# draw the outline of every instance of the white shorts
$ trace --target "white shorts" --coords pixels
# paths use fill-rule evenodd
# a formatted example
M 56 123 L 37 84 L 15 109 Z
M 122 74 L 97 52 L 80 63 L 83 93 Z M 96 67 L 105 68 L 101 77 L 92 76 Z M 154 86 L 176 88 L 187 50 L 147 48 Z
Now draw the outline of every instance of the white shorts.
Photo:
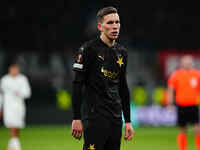
M 22 105 L 4 105 L 3 110 L 3 117 L 4 125 L 8 128 L 24 128 L 25 126 L 25 113 L 26 111 L 24 106 Z

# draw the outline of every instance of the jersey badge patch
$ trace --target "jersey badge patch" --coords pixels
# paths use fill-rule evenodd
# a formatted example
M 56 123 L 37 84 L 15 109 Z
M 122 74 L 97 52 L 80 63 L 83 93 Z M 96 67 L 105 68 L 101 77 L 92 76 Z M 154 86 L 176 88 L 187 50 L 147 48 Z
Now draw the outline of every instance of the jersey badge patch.
M 82 54 L 78 54 L 80 55 L 76 56 L 76 62 L 78 63 L 82 63 L 83 59 Z
M 94 144 L 92 145 L 91 143 L 88 149 L 91 150 L 95 150 Z
M 100 58 L 103 62 L 104 60 L 104 56 L 99 55 L 98 58 Z
M 117 63 L 118 63 L 120 67 L 124 64 L 123 59 L 123 57 L 118 56 L 118 60 Z

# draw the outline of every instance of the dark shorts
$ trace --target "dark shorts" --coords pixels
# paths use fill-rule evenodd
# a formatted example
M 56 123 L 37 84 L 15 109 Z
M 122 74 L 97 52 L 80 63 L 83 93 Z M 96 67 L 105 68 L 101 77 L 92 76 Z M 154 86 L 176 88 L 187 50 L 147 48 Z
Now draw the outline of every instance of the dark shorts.
M 98 117 L 98 118 L 88 120 L 84 120 L 83 122 L 84 130 L 84 141 L 83 150 L 120 150 L 121 139 L 122 133 L 122 123 L 120 124 L 115 124 L 106 118 L 102 117 Z
M 178 109 L 177 114 L 178 118 L 177 121 L 178 125 L 183 127 L 187 125 L 188 124 L 194 124 L 199 123 L 199 110 L 198 106 L 190 106 L 186 107 L 178 106 Z

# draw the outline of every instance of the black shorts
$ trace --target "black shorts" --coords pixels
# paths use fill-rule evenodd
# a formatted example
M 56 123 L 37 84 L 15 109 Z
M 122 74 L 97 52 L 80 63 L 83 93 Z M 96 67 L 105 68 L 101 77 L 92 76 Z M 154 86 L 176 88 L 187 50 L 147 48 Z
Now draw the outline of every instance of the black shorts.
M 120 150 L 121 139 L 122 133 L 122 123 L 120 124 L 115 124 L 108 119 L 103 117 L 98 117 L 98 118 L 87 120 L 83 120 L 84 134 L 84 141 L 83 150 Z
M 181 106 L 178 106 L 177 116 L 178 116 L 177 122 L 179 126 L 183 126 L 183 127 L 187 125 L 188 124 L 192 124 L 199 123 L 199 110 L 198 106 L 189 106 L 185 107 Z

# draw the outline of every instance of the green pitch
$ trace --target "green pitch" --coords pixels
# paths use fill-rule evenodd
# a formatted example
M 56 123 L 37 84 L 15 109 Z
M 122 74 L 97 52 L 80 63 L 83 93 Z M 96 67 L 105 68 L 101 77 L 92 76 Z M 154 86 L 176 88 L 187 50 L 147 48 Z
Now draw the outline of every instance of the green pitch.
M 79 141 L 75 140 L 71 137 L 71 128 L 68 126 L 29 126 L 22 130 L 21 129 L 21 134 L 20 138 L 22 147 L 22 150 L 82 150 L 82 146 L 83 140 Z M 140 127 L 135 129 L 135 136 L 134 140 L 130 142 L 126 142 L 122 140 L 121 150 L 177 150 L 176 141 L 176 136 L 178 132 L 178 129 L 174 127 Z M 9 135 L 8 130 L 1 126 L 0 127 L 0 150 L 6 150 L 7 143 Z M 188 150 L 196 150 L 194 143 L 194 139 L 193 132 L 192 128 L 189 128 L 188 133 Z

